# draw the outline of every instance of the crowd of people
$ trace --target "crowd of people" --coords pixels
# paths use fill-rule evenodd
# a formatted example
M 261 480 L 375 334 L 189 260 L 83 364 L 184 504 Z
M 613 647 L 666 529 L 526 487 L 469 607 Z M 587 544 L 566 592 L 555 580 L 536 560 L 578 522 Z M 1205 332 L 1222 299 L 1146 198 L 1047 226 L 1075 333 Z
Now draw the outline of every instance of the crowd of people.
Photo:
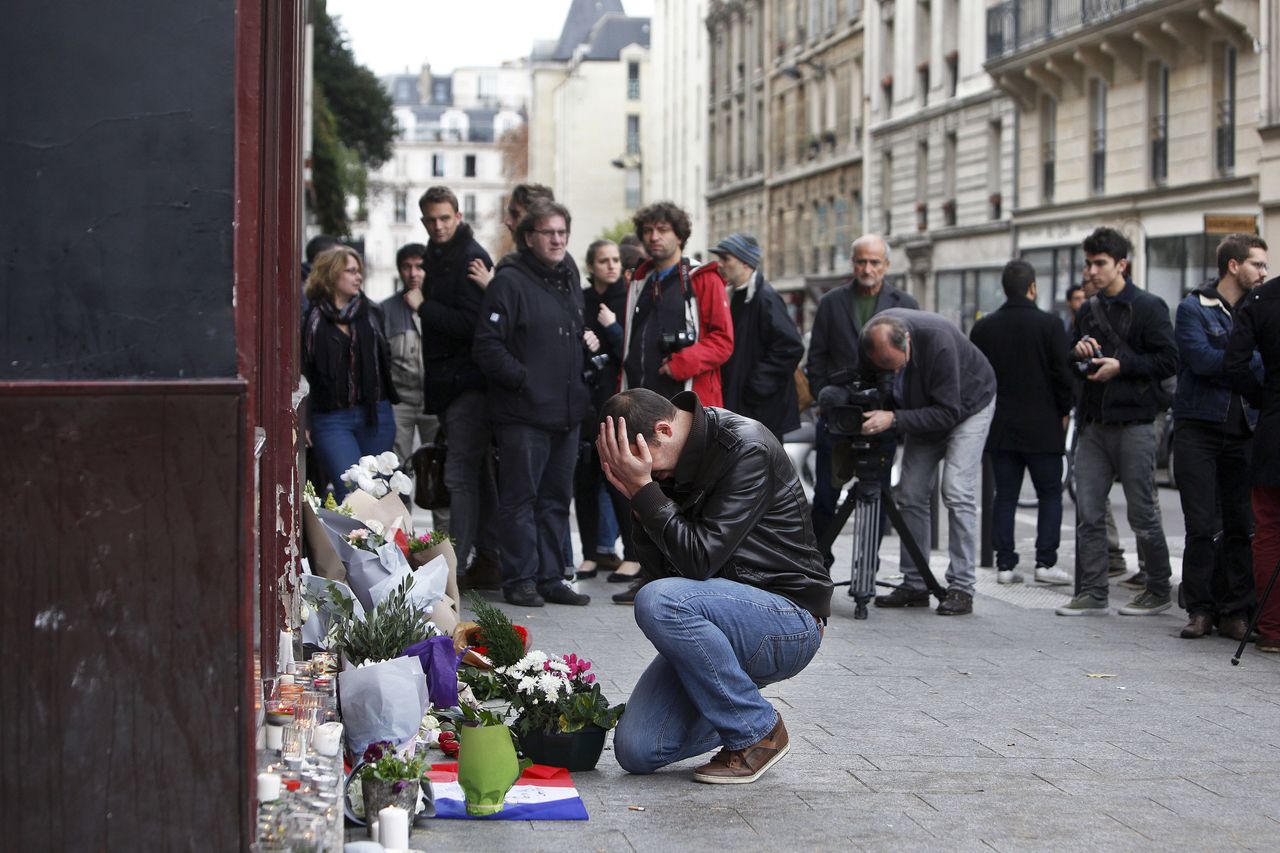
M 700 421 L 703 410 L 724 409 L 757 422 L 776 444 L 800 425 L 800 399 L 856 377 L 889 389 L 886 404 L 865 412 L 861 432 L 902 450 L 898 495 L 904 527 L 917 542 L 928 542 L 931 498 L 938 487 L 947 512 L 949 563 L 937 614 L 962 615 L 973 612 L 979 491 L 985 455 L 995 481 L 992 534 L 1000 584 L 1077 585 L 1060 616 L 1110 614 L 1111 577 L 1125 570 L 1108 498 L 1119 480 L 1141 570 L 1126 582 L 1137 594 L 1117 612 L 1137 616 L 1163 612 L 1173 605 L 1169 549 L 1154 482 L 1157 417 L 1171 407 L 1186 538 L 1180 602 L 1189 615 L 1182 637 L 1242 637 L 1280 551 L 1280 455 L 1276 451 L 1280 369 L 1275 348 L 1275 282 L 1264 285 L 1268 247 L 1257 236 L 1232 234 L 1217 249 L 1218 275 L 1183 298 L 1172 322 L 1167 304 L 1133 282 L 1128 239 L 1112 228 L 1098 228 L 1084 240 L 1084 278 L 1066 293 L 1066 320 L 1041 308 L 1034 268 L 1011 260 L 1002 272 L 1005 305 L 978 320 L 969 336 L 886 281 L 892 255 L 885 239 L 870 233 L 852 243 L 852 278 L 819 301 L 807 350 L 787 305 L 762 274 L 762 250 L 752 234 L 728 234 L 710 250 L 716 260 L 702 264 L 684 254 L 691 228 L 688 214 L 669 201 L 648 205 L 633 216 L 634 235 L 590 243 L 582 267 L 566 252 L 573 218 L 547 187 L 524 183 L 511 192 L 505 219 L 516 249 L 495 264 L 462 217 L 451 190 L 432 186 L 419 201 L 428 242 L 403 245 L 395 256 L 402 289 L 377 306 L 364 297 L 360 255 L 334 241 L 309 245 L 302 330 L 303 371 L 310 385 L 308 435 L 316 464 L 341 500 L 346 488 L 337 476 L 361 456 L 392 450 L 405 463 L 421 443 L 448 443 L 444 472 L 451 507 L 434 511 L 434 523 L 454 538 L 463 587 L 498 590 L 517 606 L 586 605 L 590 598 L 568 581 L 601 573 L 628 586 L 612 600 L 630 605 L 657 573 L 646 560 L 637 492 L 609 466 L 600 424 L 616 393 L 645 389 L 676 409 L 637 408 L 652 423 Z M 834 523 L 843 486 L 828 416 L 818 404 L 815 413 L 815 487 L 803 534 L 817 546 Z M 1014 514 L 1028 472 L 1039 504 L 1032 573 L 1023 579 L 1014 534 Z M 1064 453 L 1074 451 L 1076 566 L 1059 566 Z M 904 541 L 902 586 L 874 601 L 879 608 L 930 607 L 930 592 Z M 1259 648 L 1280 652 L 1280 595 L 1260 621 Z M 661 468 L 653 457 L 652 479 L 687 485 L 706 471 Z M 570 510 L 576 514 L 582 560 L 574 562 Z M 1068 448 L 1068 422 L 1074 412 L 1079 438 Z M 829 543 L 819 558 L 828 574 L 833 558 Z

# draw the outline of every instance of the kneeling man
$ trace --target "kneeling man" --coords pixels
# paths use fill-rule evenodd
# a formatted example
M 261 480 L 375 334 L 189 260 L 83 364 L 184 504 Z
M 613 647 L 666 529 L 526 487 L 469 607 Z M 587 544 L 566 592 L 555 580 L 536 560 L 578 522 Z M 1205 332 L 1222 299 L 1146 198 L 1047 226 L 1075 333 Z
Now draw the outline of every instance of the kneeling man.
M 669 400 L 644 388 L 614 395 L 605 405 L 598 445 L 605 475 L 632 502 L 634 547 L 646 580 L 635 599 L 636 621 L 659 653 L 638 681 L 615 735 L 615 756 L 626 771 L 641 774 L 719 748 L 717 755 L 693 772 L 697 782 L 726 784 L 754 782 L 790 749 L 782 719 L 758 688 L 797 675 L 816 654 L 829 613 L 832 584 L 816 545 L 807 502 L 794 468 L 773 434 L 759 423 L 719 408 L 704 408 L 694 392 L 681 392 Z

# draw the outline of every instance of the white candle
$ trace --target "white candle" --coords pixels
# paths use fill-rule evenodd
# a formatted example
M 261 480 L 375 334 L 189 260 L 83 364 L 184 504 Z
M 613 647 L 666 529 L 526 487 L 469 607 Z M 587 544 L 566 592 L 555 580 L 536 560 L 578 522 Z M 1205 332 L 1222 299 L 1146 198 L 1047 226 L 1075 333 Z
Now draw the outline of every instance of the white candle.
M 293 685 L 296 681 L 295 676 L 291 674 L 286 674 L 279 676 L 278 683 L 280 685 Z
M 281 776 L 271 773 L 260 773 L 257 777 L 257 786 L 258 800 L 261 802 L 269 802 L 277 800 L 279 797 L 281 784 Z
M 379 812 L 379 840 L 385 848 L 402 850 L 409 848 L 409 824 L 408 813 L 405 809 L 395 806 L 388 806 Z
M 375 818 L 369 822 L 369 835 L 371 841 L 380 843 L 379 836 L 379 821 Z
M 265 748 L 268 750 L 280 750 L 282 746 L 282 727 L 269 724 L 265 726 Z
M 335 722 L 331 722 L 315 727 L 312 737 L 312 745 L 316 752 L 322 756 L 331 757 L 337 755 L 341 742 L 343 730 L 343 724 Z

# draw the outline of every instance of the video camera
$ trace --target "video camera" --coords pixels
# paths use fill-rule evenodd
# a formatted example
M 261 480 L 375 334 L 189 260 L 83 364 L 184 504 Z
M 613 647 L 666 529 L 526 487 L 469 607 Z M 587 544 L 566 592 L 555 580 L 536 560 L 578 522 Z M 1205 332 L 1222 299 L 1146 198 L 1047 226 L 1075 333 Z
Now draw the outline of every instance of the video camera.
M 869 383 L 854 369 L 847 368 L 834 372 L 830 383 L 819 392 L 819 404 L 826 418 L 828 431 L 834 438 L 843 439 L 860 438 L 867 441 L 881 441 L 893 438 L 892 431 L 871 436 L 862 435 L 865 412 L 889 409 L 893 374 L 885 372 L 878 374 L 874 383 Z

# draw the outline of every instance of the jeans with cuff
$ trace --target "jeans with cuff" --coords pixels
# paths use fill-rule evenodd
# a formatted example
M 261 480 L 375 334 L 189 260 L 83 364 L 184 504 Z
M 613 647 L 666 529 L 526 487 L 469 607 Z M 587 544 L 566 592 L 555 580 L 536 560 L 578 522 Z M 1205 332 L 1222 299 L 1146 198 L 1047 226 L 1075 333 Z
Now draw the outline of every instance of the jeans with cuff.
M 777 724 L 778 713 L 761 694 L 759 687 L 796 676 L 812 660 L 821 642 L 819 624 L 809 612 L 784 597 L 752 586 L 720 578 L 699 581 L 682 578 L 664 578 L 647 583 L 635 597 L 636 622 L 659 653 L 637 682 L 614 736 L 615 757 L 626 772 L 641 774 L 722 747 L 739 750 L 762 740 Z
M 1037 566 L 1052 567 L 1056 565 L 1061 536 L 1063 455 L 1058 453 L 1023 453 L 1005 450 L 991 450 L 990 455 L 995 486 L 993 507 L 992 541 L 998 570 L 1012 570 L 1018 565 L 1019 556 L 1014 547 L 1015 514 L 1025 472 L 1029 472 L 1037 498 L 1038 506 L 1035 548 L 1035 562 Z

